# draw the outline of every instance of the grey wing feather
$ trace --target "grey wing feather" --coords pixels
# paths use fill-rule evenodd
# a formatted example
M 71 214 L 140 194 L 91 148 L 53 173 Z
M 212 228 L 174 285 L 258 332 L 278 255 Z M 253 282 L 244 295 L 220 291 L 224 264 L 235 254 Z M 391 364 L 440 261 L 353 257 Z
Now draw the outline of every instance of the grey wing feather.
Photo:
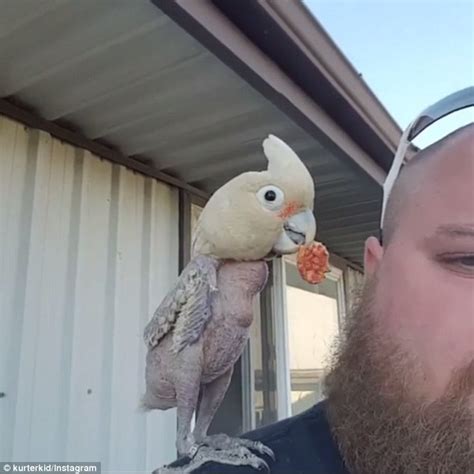
M 144 335 L 145 342 L 150 349 L 158 345 L 160 341 L 165 335 L 174 329 L 173 340 L 173 350 L 178 352 L 188 345 L 196 341 L 202 333 L 207 322 L 211 316 L 211 301 L 212 293 L 217 291 L 217 272 L 218 260 L 208 256 L 197 256 L 187 265 L 181 274 L 174 288 L 169 292 L 155 312 L 153 317 L 145 328 Z

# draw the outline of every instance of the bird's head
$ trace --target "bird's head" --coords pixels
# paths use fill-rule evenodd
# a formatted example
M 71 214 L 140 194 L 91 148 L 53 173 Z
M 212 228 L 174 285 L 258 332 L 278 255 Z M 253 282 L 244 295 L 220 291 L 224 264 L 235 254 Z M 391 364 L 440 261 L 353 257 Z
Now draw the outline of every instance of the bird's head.
M 239 260 L 260 260 L 272 254 L 282 255 L 295 253 L 301 245 L 310 243 L 315 238 L 316 224 L 313 213 L 314 191 L 314 182 L 308 170 L 293 150 L 286 143 L 271 134 L 263 143 L 264 152 L 268 160 L 268 169 L 261 172 L 246 172 L 232 179 L 216 191 L 205 206 L 197 223 L 193 245 L 193 253 L 213 255 L 217 258 Z

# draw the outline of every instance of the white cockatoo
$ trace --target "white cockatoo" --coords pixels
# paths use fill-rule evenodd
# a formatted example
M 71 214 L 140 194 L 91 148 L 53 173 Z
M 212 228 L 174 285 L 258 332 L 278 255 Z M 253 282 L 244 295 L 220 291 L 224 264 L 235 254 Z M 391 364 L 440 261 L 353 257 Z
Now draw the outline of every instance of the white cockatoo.
M 146 361 L 146 390 L 142 402 L 145 409 L 166 409 L 177 407 L 178 424 L 176 445 L 179 455 L 192 458 L 186 466 L 158 468 L 157 473 L 188 473 L 209 460 L 232 464 L 246 464 L 258 467 L 266 463 L 251 451 L 272 456 L 271 451 L 261 443 L 221 435 L 207 436 L 207 430 L 228 388 L 234 365 L 241 355 L 249 336 L 249 328 L 253 319 L 253 299 L 266 285 L 268 273 L 267 260 L 274 256 L 296 253 L 300 247 L 313 241 L 317 229 L 313 213 L 314 183 L 308 170 L 292 149 L 277 137 L 271 135 L 263 141 L 263 149 L 268 161 L 268 169 L 260 172 L 246 172 L 229 181 L 216 191 L 205 206 L 196 225 L 192 259 L 182 272 L 176 284 L 163 300 L 145 329 L 144 336 L 148 349 Z M 191 423 L 200 398 L 195 429 L 191 433 Z

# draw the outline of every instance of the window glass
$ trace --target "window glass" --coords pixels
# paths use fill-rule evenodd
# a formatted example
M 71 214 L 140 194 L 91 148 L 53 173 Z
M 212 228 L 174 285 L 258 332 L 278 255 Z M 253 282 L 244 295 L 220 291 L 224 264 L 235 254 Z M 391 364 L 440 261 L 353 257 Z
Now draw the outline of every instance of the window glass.
M 310 285 L 302 280 L 293 262 L 287 260 L 285 264 L 286 282 L 286 291 L 288 326 L 292 413 L 297 414 L 309 408 L 323 398 L 322 389 L 322 379 L 329 362 L 332 347 L 339 332 L 339 308 L 342 302 L 338 302 L 340 291 L 340 278 L 330 275 L 321 283 L 317 285 Z

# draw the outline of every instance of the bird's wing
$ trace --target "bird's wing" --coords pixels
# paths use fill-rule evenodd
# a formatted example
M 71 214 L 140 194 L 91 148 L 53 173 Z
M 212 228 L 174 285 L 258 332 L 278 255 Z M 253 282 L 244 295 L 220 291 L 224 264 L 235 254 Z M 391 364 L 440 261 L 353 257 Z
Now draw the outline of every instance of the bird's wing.
M 152 318 L 146 327 L 144 333 L 145 342 L 150 349 L 158 345 L 161 339 L 173 329 L 173 350 L 178 352 L 198 339 L 211 315 L 211 296 L 217 289 L 217 274 L 218 260 L 210 257 L 200 255 L 190 261 L 181 274 L 175 286 L 167 295 L 155 312 Z

